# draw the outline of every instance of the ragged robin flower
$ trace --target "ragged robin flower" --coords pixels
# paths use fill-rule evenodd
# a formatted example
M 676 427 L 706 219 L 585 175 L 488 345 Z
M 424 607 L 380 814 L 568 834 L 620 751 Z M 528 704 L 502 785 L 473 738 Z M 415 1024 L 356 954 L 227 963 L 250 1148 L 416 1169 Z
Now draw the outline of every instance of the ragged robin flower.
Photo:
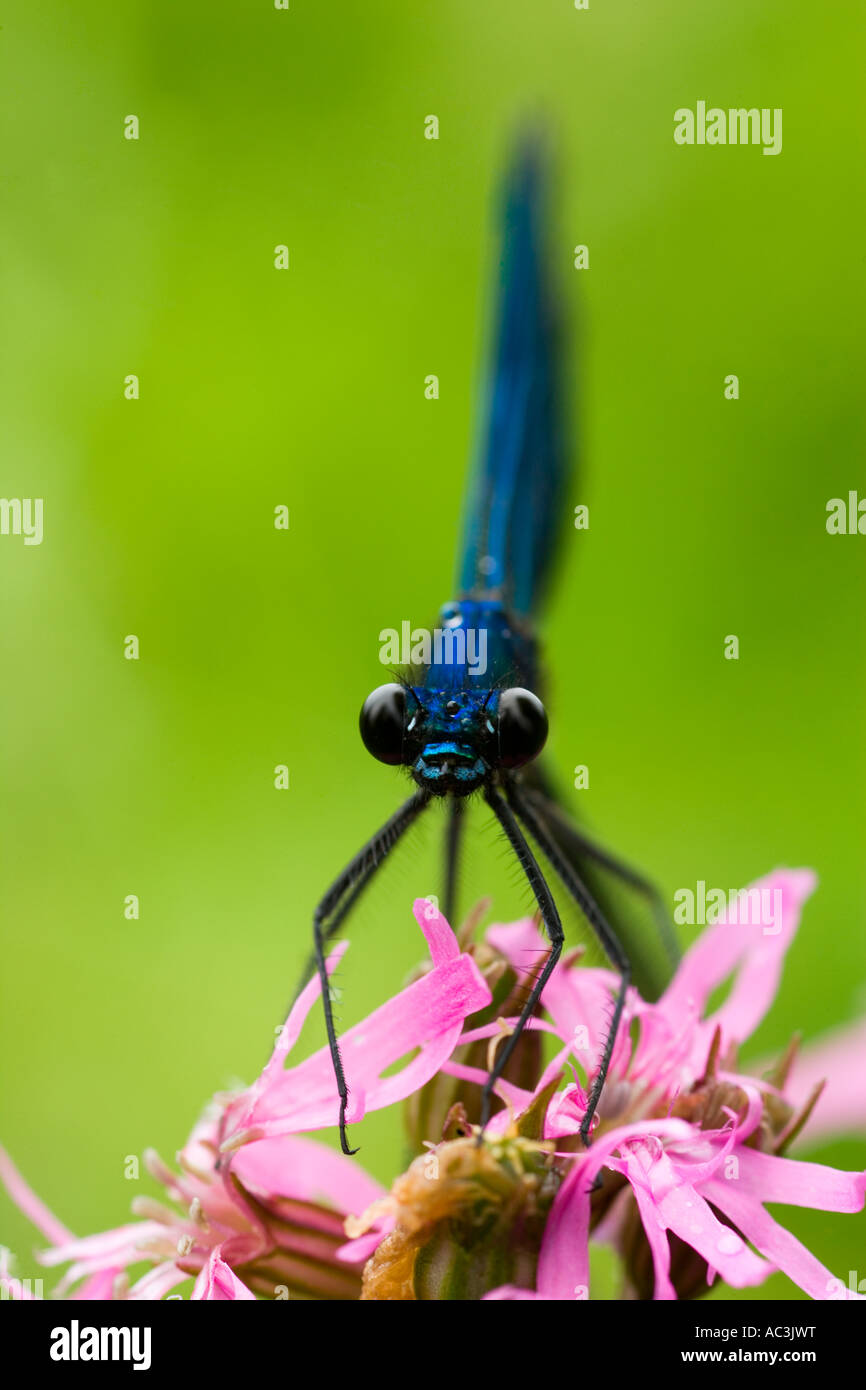
M 415 1096 L 412 1125 L 427 1127 L 426 1148 L 386 1193 L 352 1161 L 300 1135 L 335 1128 L 339 1103 L 326 1049 L 291 1067 L 286 1064 L 319 986 L 313 981 L 288 1018 L 269 1062 L 253 1087 L 218 1099 L 183 1151 L 177 1175 L 152 1156 L 149 1165 L 179 1210 L 139 1198 L 135 1223 L 78 1241 L 50 1214 L 5 1157 L 0 1172 L 13 1196 L 52 1243 L 42 1262 L 69 1265 L 61 1287 L 79 1298 L 161 1298 L 194 1274 L 194 1299 L 290 1296 L 373 1300 L 582 1299 L 590 1297 L 589 1240 L 609 1242 L 621 1252 L 627 1295 L 659 1299 L 694 1296 L 720 1279 L 735 1287 L 754 1285 L 779 1268 L 814 1299 L 857 1298 L 765 1208 L 768 1202 L 852 1213 L 863 1207 L 866 1175 L 793 1159 L 786 1153 L 812 1114 L 827 1125 L 866 1121 L 862 1083 L 843 1054 L 844 1040 L 830 1040 L 813 1058 L 790 1049 L 767 1076 L 741 1066 L 737 1055 L 775 998 L 784 959 L 814 878 L 806 871 L 778 871 L 758 886 L 780 896 L 781 912 L 772 933 L 722 919 L 695 942 L 660 1001 L 650 1005 L 631 989 L 589 1150 L 579 1139 L 588 1086 L 598 1064 L 617 982 L 610 971 L 586 969 L 572 956 L 553 971 L 521 1065 L 497 1088 L 505 1106 L 481 1133 L 453 1103 L 442 1133 L 441 1110 L 456 1083 L 467 1097 L 485 1081 L 491 1050 L 513 1025 L 520 978 L 545 948 L 532 920 L 489 929 L 484 943 L 464 950 L 435 906 L 419 899 L 414 909 L 430 950 L 432 967 L 342 1039 L 352 1119 Z M 542 1066 L 535 1041 L 547 1034 L 556 1053 Z M 709 997 L 732 976 L 726 1001 L 710 1010 Z M 130 1285 L 127 1272 L 144 1261 L 151 1267 Z M 830 1068 L 826 1090 L 814 1067 Z
M 623 1255 L 627 1293 L 659 1299 L 694 1296 L 721 1278 L 735 1288 L 754 1285 L 779 1268 L 814 1299 L 858 1298 L 765 1209 L 769 1202 L 840 1212 L 860 1211 L 866 1191 L 866 1172 L 845 1172 L 784 1156 L 821 1096 L 822 1082 L 793 1101 L 785 1089 L 794 1060 L 793 1048 L 771 1074 L 761 1078 L 738 1069 L 737 1051 L 761 1021 L 776 994 L 785 954 L 815 879 L 808 871 L 778 871 L 755 887 L 780 895 L 781 916 L 771 932 L 723 917 L 694 943 L 658 1004 L 648 1004 L 630 990 L 590 1148 L 586 1151 L 578 1135 L 586 1106 L 586 1087 L 576 1078 L 555 1092 L 545 1113 L 544 1138 L 555 1143 L 562 1181 L 545 1228 L 534 1295 L 504 1285 L 487 1296 L 565 1300 L 589 1296 L 589 1236 L 612 1243 Z M 510 1108 L 491 1119 L 488 1135 L 506 1130 L 576 1060 L 590 1081 L 600 1056 L 617 980 L 609 972 L 568 965 L 556 969 L 542 997 L 544 1015 L 535 1026 L 554 1032 L 559 1047 L 532 1093 L 503 1082 L 500 1092 Z M 487 941 L 515 967 L 536 958 L 541 943 L 534 921 L 488 930 Z M 444 1072 L 482 1084 L 486 1074 L 449 1061 Z M 729 996 L 716 1010 L 706 1012 L 711 993 L 733 974 Z M 500 1024 L 467 1029 L 462 1044 L 493 1036 Z
M 320 995 L 317 978 L 300 995 L 279 1035 L 271 1057 L 257 1081 L 245 1091 L 217 1096 L 178 1156 L 179 1172 L 172 1171 L 155 1153 L 146 1154 L 146 1166 L 164 1188 L 173 1206 L 142 1195 L 132 1202 L 136 1222 L 77 1240 L 34 1194 L 7 1155 L 0 1150 L 0 1177 L 18 1205 L 52 1244 L 38 1256 L 45 1267 L 68 1265 L 58 1291 L 79 1299 L 160 1299 L 194 1275 L 193 1299 L 218 1300 L 294 1297 L 343 1300 L 359 1298 L 366 1251 L 362 1242 L 345 1251 L 344 1218 L 367 1208 L 384 1190 L 356 1163 L 301 1133 L 336 1126 L 339 1106 L 328 1049 L 323 1049 L 292 1067 L 285 1066 L 309 1011 Z M 415 911 L 431 952 L 431 969 L 345 1035 L 341 1046 L 352 1089 L 351 1119 L 397 1102 L 428 1081 L 452 1053 L 467 1015 L 489 1004 L 489 991 L 472 959 L 462 952 L 443 918 L 427 919 L 421 902 Z M 346 948 L 345 942 L 329 957 L 328 970 L 333 971 Z M 127 1270 L 149 1265 L 131 1284 Z M 412 1059 L 394 1073 L 393 1067 L 410 1052 Z M 6 1278 L 14 1296 L 24 1285 Z

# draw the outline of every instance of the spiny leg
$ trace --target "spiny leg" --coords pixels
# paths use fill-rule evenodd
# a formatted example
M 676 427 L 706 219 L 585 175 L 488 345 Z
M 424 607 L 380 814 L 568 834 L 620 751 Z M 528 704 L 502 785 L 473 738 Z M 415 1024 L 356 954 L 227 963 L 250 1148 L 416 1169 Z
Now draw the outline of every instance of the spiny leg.
M 360 897 L 373 875 L 376 865 L 372 864 L 368 871 L 364 873 L 344 896 L 338 909 L 330 919 L 322 943 L 327 944 L 338 931 Z M 314 950 L 309 956 L 295 990 L 292 1001 L 295 1002 L 317 969 L 317 958 Z
M 550 783 L 541 770 L 533 768 L 535 787 L 520 787 L 523 799 L 532 803 L 547 822 L 554 821 L 562 834 L 571 842 L 575 853 L 593 860 L 645 898 L 653 915 L 662 944 L 670 965 L 675 969 L 681 961 L 681 951 L 674 932 L 669 911 L 657 886 L 639 872 L 586 836 L 573 822 L 560 803 Z
M 355 882 L 347 887 L 338 907 L 330 917 L 323 938 L 324 945 L 337 933 L 366 888 L 379 864 L 418 813 L 411 809 L 416 801 L 421 803 L 417 810 L 423 809 L 429 799 L 428 793 L 417 792 L 398 810 L 358 853 L 343 874 L 349 875 L 361 860 L 370 859 L 357 870 L 358 876 Z M 317 969 L 317 959 L 315 949 L 308 958 L 292 999 L 293 1004 Z M 371 857 L 379 846 L 379 859 Z M 329 893 L 335 889 L 340 880 L 336 880 Z M 403 824 L 404 817 L 408 814 L 410 819 Z
M 543 967 L 537 976 L 512 1033 L 496 1054 L 494 1064 L 482 1092 L 481 1125 L 482 1131 L 489 1120 L 492 1094 L 529 1020 L 535 1010 L 544 988 L 561 955 L 564 936 L 558 912 L 550 890 L 511 809 L 494 788 L 490 787 L 485 790 L 485 798 L 497 817 L 523 869 L 540 909 L 543 923 L 551 942 L 551 949 Z
M 615 934 L 596 903 L 560 850 L 550 833 L 515 783 L 509 781 L 506 790 L 510 805 L 521 819 L 577 903 L 596 935 L 610 962 L 620 974 L 620 985 L 598 1069 L 592 1081 L 587 1099 L 587 1108 L 580 1127 L 580 1133 L 584 1143 L 588 1145 L 591 1126 L 605 1082 L 631 978 L 631 965 Z
M 365 885 L 381 865 L 400 837 L 429 803 L 430 794 L 420 790 L 415 793 L 363 847 L 334 882 L 316 908 L 313 925 L 315 963 L 319 975 L 329 1048 L 340 1101 L 339 1123 L 341 1147 L 344 1154 L 350 1155 L 356 1152 L 348 1144 L 345 1115 L 348 1101 L 348 1093 L 333 1016 L 333 1007 L 325 961 L 325 945 L 336 929 L 333 923 L 335 914 L 338 926 L 347 913 L 343 902 L 348 897 L 350 906 L 358 897 L 358 881 Z
M 457 883 L 460 847 L 464 825 L 465 802 L 463 798 L 453 796 L 449 798 L 448 815 L 448 822 L 445 845 L 445 888 L 443 913 L 448 922 L 454 927 L 457 901 Z

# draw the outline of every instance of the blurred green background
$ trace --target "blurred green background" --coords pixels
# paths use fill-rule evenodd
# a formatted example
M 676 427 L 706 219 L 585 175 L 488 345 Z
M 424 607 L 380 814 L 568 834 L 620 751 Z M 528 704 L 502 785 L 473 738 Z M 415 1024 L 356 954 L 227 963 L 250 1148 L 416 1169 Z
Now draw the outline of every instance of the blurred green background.
M 379 680 L 378 630 L 427 621 L 451 592 L 454 540 L 469 451 L 496 244 L 493 201 L 511 138 L 526 112 L 544 111 L 558 142 L 561 291 L 582 345 L 572 376 L 583 465 L 569 504 L 590 503 L 590 532 L 573 532 L 545 632 L 553 680 L 551 755 L 567 787 L 574 764 L 590 766 L 590 787 L 571 802 L 612 847 L 651 870 L 665 888 L 741 885 L 778 864 L 813 864 L 822 880 L 786 966 L 782 993 L 753 1050 L 763 1053 L 862 1013 L 864 994 L 863 538 L 826 535 L 825 502 L 866 484 L 863 462 L 862 7 L 852 0 L 822 10 L 804 0 L 642 4 L 449 0 L 258 3 L 17 4 L 0 28 L 3 495 L 44 498 L 44 544 L 2 536 L 2 1140 L 45 1201 L 78 1234 L 123 1222 L 136 1184 L 124 1180 L 124 1158 L 152 1144 L 171 1158 L 211 1093 L 261 1066 L 306 952 L 316 897 L 405 791 L 398 774 L 371 761 L 356 734 L 360 701 Z M 343 979 L 345 1027 L 394 991 L 422 952 L 410 900 L 439 890 L 439 827 L 431 815 L 355 917 Z M 673 110 L 696 103 L 784 108 L 784 152 L 674 145 Z M 517 917 L 530 901 L 480 810 L 463 904 L 490 893 L 498 919 Z M 783 1218 L 843 1280 L 863 1265 L 863 1220 L 786 1210 Z M 396 1117 L 375 1115 L 356 1131 L 366 1166 L 387 1182 L 401 1157 Z M 30 1275 L 38 1237 L 2 1196 L 0 1236 Z M 811 1152 L 848 1168 L 863 1166 L 863 1142 L 850 1138 Z M 751 1296 L 796 1296 L 782 1275 Z M 574 244 L 590 246 L 590 270 L 572 270 Z M 726 634 L 740 636 L 740 661 L 722 659 Z M 723 399 L 725 374 L 740 376 L 740 400 Z M 290 790 L 274 790 L 274 765 L 290 766 Z M 124 636 L 140 637 L 140 661 L 124 660 Z M 290 270 L 273 269 L 276 244 L 290 246 Z M 140 375 L 140 400 L 123 399 L 127 374 Z M 124 919 L 124 897 L 140 895 L 140 920 Z M 140 117 L 140 140 L 122 138 L 127 114 Z M 290 530 L 273 529 L 276 505 L 290 507 Z M 440 140 L 423 139 L 426 115 L 439 116 Z M 427 374 L 440 376 L 440 400 L 424 398 Z

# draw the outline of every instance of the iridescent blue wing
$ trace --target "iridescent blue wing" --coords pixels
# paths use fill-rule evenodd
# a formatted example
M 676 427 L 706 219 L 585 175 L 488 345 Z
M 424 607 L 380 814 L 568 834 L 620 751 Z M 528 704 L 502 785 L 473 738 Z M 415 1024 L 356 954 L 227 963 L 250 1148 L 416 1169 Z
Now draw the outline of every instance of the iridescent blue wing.
M 564 510 L 566 450 L 560 398 L 561 334 L 550 278 L 550 258 L 547 246 L 547 182 L 542 148 L 527 141 L 512 169 L 505 188 L 502 250 L 492 354 L 484 387 L 482 428 L 479 454 L 465 522 L 458 583 L 462 594 L 498 596 L 517 615 L 535 614 L 544 596 Z

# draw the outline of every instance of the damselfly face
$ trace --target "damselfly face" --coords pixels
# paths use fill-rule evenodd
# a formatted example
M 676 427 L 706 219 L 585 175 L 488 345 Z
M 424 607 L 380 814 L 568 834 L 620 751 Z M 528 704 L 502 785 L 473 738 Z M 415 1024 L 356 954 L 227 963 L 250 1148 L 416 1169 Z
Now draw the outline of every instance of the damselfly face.
M 474 690 L 433 689 L 392 683 L 375 689 L 365 702 L 360 715 L 360 733 L 369 752 L 383 763 L 407 765 L 418 786 L 437 796 L 467 796 L 492 780 L 498 768 L 516 769 L 539 755 L 545 743 L 549 726 L 542 702 L 530 691 L 520 687 L 482 691 Z

